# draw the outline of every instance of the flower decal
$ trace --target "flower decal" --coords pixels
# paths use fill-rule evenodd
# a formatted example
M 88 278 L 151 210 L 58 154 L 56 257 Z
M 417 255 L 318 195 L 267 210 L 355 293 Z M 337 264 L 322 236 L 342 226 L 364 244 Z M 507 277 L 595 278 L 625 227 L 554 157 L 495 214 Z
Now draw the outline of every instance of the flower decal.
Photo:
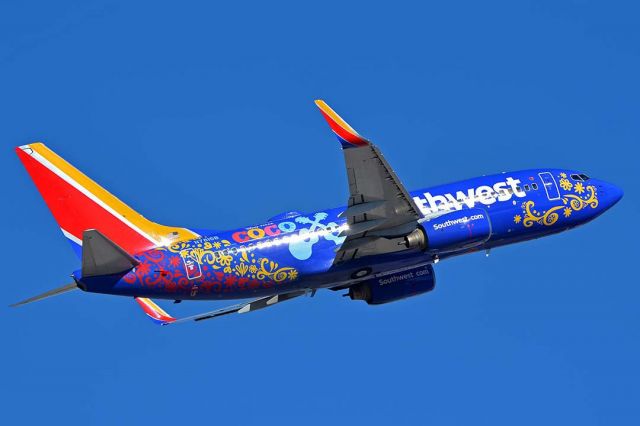
M 566 207 L 563 212 L 564 216 L 567 218 L 571 215 L 572 211 L 572 209 L 568 207 Z
M 245 263 L 240 263 L 235 267 L 235 271 L 239 274 L 237 275 L 243 276 L 246 274 L 249 268 Z
M 574 189 L 576 193 L 580 194 L 584 193 L 585 190 L 583 185 L 582 182 L 579 182 L 575 184 Z
M 520 215 L 515 215 L 514 217 L 514 221 L 517 225 L 518 224 L 521 222 L 522 218 Z
M 560 186 L 565 190 L 570 190 L 573 188 L 573 184 L 567 179 L 566 178 L 562 178 L 561 180 L 560 178 Z
M 566 178 L 567 176 L 567 174 L 563 172 L 561 172 L 560 175 L 561 178 Z

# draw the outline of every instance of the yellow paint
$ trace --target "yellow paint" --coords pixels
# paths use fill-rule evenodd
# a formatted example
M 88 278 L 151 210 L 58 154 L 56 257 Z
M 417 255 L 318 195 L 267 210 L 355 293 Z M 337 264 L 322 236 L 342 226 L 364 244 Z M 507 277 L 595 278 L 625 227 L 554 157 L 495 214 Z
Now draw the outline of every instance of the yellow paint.
M 31 149 L 43 157 L 100 200 L 131 223 L 136 226 L 155 240 L 163 244 L 166 240 L 167 244 L 192 239 L 199 236 L 188 229 L 161 225 L 147 219 L 127 205 L 89 178 L 51 150 L 42 143 L 34 143 L 29 145 Z
M 170 315 L 156 304 L 151 299 L 139 297 L 138 299 L 142 301 L 148 305 L 155 311 L 160 314 L 167 317 L 171 317 Z
M 315 100 L 315 104 L 326 114 L 338 124 L 339 126 L 353 134 L 361 137 L 352 127 L 333 110 L 322 100 Z
M 558 210 L 563 210 L 564 217 L 567 218 L 571 216 L 572 212 L 582 210 L 588 206 L 593 209 L 597 208 L 599 203 L 596 192 L 596 188 L 590 184 L 586 188 L 587 193 L 584 198 L 573 194 L 564 194 L 562 201 L 563 204 L 555 206 L 539 214 L 534 208 L 535 204 L 531 199 L 523 204 L 524 219 L 518 214 L 514 216 L 514 221 L 517 225 L 522 220 L 524 227 L 530 227 L 537 223 L 547 226 L 555 224 L 559 218 Z M 570 184 L 577 193 L 581 194 L 585 192 L 583 185 L 579 183 L 574 186 L 564 178 L 560 180 L 562 185 L 563 180 Z

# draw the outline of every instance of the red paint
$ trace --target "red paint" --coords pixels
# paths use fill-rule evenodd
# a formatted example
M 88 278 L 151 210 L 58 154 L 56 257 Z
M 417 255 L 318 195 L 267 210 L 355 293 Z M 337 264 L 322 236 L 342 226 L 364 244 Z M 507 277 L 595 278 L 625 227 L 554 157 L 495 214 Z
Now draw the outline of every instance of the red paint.
M 135 253 L 155 247 L 153 243 L 92 200 L 84 194 L 43 165 L 30 155 L 18 148 L 16 152 L 33 180 L 60 227 L 77 238 L 81 240 L 83 231 L 89 229 L 97 229 L 129 253 Z
M 356 134 L 350 132 L 342 127 L 336 122 L 327 114 L 321 110 L 322 115 L 323 115 L 333 131 L 341 138 L 350 143 L 354 145 L 368 145 L 367 140 Z
M 248 236 L 246 231 L 239 231 L 232 234 L 232 239 L 237 242 L 240 243 L 249 241 L 251 238 Z

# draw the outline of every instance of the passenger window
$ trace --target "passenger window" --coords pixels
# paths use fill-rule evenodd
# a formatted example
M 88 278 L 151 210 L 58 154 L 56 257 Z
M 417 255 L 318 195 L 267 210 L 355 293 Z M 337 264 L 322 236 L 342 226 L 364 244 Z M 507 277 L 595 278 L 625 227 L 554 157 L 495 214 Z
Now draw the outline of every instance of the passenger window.
M 527 184 L 525 184 L 524 187 L 525 191 L 528 191 L 526 192 L 530 191 L 530 186 Z
M 533 183 L 532 186 L 533 189 L 536 190 L 538 189 L 538 187 L 537 183 Z

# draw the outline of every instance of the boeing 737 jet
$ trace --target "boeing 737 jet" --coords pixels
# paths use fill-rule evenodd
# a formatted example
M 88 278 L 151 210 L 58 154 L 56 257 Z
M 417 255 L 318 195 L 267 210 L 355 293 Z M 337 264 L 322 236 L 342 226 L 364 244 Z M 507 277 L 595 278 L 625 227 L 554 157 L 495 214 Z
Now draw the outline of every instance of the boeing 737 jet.
M 376 146 L 360 135 L 320 99 L 316 103 L 341 145 L 345 160 L 349 194 L 345 206 L 310 212 L 289 211 L 270 218 L 266 223 L 225 231 L 220 231 L 164 226 L 148 220 L 94 182 L 41 143 L 20 146 L 15 150 L 81 262 L 81 267 L 72 273 L 72 283 L 13 305 L 21 305 L 73 290 L 132 297 L 152 320 L 162 325 L 205 320 L 232 313 L 244 313 L 268 307 L 302 295 L 314 295 L 318 289 L 342 290 L 353 300 L 362 300 L 371 305 L 384 304 L 431 291 L 435 285 L 434 264 L 449 257 L 486 250 L 566 231 L 593 220 L 620 200 L 623 194 L 620 188 L 576 170 L 547 168 L 501 173 L 413 191 L 407 190 Z M 245 299 L 241 303 L 186 318 L 173 318 L 150 298 L 179 301 Z

